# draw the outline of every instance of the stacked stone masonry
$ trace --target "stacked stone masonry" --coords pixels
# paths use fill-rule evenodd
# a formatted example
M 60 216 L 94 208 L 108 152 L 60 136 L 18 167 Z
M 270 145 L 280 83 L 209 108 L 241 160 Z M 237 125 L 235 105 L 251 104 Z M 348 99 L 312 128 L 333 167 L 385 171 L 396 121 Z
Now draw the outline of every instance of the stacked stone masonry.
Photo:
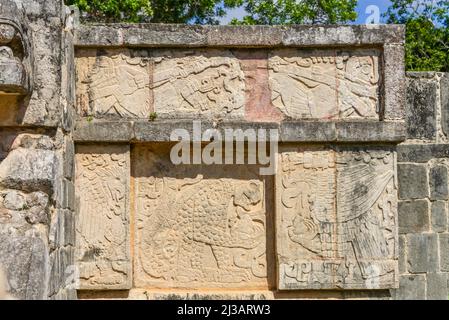
M 404 26 L 322 26 L 256 27 L 125 24 L 80 25 L 76 10 L 65 7 L 63 1 L 23 0 L 4 0 L 0 11 L 0 263 L 5 271 L 8 294 L 21 299 L 86 299 L 95 298 L 162 299 L 447 299 L 449 278 L 448 179 L 448 157 L 449 75 L 438 73 L 408 73 L 404 71 Z M 272 150 L 278 167 L 272 175 L 261 175 L 264 164 L 173 164 L 170 155 L 175 144 L 170 138 L 176 128 L 194 136 L 200 119 L 202 131 L 210 128 L 223 137 L 229 129 L 278 131 L 279 144 Z M 199 136 L 199 150 L 208 150 L 209 137 Z M 231 144 L 241 145 L 245 137 L 230 136 Z M 251 157 L 247 147 L 241 153 Z

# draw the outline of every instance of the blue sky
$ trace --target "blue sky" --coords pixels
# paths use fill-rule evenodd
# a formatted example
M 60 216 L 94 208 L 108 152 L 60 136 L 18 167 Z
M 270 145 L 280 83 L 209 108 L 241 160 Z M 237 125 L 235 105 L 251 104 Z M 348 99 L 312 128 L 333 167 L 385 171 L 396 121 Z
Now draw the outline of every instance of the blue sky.
M 378 6 L 381 14 L 386 11 L 390 4 L 390 0 L 358 0 L 357 10 L 358 14 L 358 19 L 354 22 L 357 24 L 364 24 L 366 20 L 370 14 L 366 14 L 366 10 L 370 5 L 374 5 Z M 229 10 L 226 16 L 221 19 L 221 24 L 226 24 L 230 21 L 235 17 L 238 18 L 242 18 L 245 14 L 244 8 L 236 8 L 238 9 Z M 383 20 L 380 21 L 383 22 Z

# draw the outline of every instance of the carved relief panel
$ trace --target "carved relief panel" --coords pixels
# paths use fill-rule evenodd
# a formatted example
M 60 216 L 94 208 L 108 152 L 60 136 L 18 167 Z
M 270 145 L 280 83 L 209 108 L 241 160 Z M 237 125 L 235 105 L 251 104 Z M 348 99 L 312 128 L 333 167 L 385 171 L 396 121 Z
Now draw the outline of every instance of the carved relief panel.
M 398 279 L 397 260 L 397 191 L 395 177 L 395 152 L 387 148 L 345 148 L 331 149 L 323 147 L 312 147 L 308 148 L 286 148 L 280 154 L 280 163 L 278 175 L 276 179 L 277 205 L 277 229 L 278 287 L 282 290 L 307 289 L 382 289 L 396 287 Z
M 133 155 L 134 166 L 135 228 L 135 287 L 190 288 L 246 288 L 267 287 L 269 274 L 274 266 L 266 261 L 273 253 L 271 242 L 267 240 L 267 230 L 272 230 L 271 197 L 273 190 L 268 178 L 259 176 L 257 166 L 245 165 L 222 166 L 214 165 L 172 165 L 169 158 L 170 149 L 166 145 L 136 146 Z
M 161 114 L 174 117 L 186 116 L 190 117 L 199 115 L 214 116 L 243 117 L 245 98 L 245 88 L 244 75 L 239 62 L 229 50 L 194 50 L 190 51 L 180 50 L 154 52 L 154 72 L 152 86 L 154 93 L 154 101 L 155 111 Z
M 101 54 L 97 56 L 95 51 L 87 50 L 77 58 L 77 98 L 78 112 L 84 116 L 107 117 L 134 118 L 141 118 L 148 119 L 151 112 L 150 73 L 149 74 L 150 64 L 147 58 L 143 57 L 132 57 L 130 53 L 126 50 L 120 51 L 112 51 L 108 53 Z
M 78 209 L 78 217 L 76 225 L 76 258 L 80 273 L 80 289 L 129 289 L 131 285 L 132 274 L 129 237 L 129 181 L 130 177 L 129 146 L 115 145 L 95 145 L 93 146 L 78 146 L 76 157 L 76 193 L 79 198 Z
M 273 104 L 289 117 L 296 119 L 334 119 L 359 118 L 378 119 L 381 105 L 379 98 L 380 82 L 380 50 L 353 50 L 349 51 L 329 50 L 280 49 L 272 52 L 269 61 L 269 73 Z

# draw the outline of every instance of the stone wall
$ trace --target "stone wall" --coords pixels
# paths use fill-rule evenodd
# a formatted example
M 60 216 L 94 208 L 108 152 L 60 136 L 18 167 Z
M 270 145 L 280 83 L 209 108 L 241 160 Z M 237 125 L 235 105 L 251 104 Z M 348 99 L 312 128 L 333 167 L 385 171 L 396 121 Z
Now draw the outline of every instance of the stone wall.
M 80 270 L 80 298 L 124 297 L 137 298 L 247 298 L 390 298 L 390 290 L 399 287 L 398 250 L 397 145 L 405 139 L 405 75 L 403 63 L 403 26 L 360 27 L 233 27 L 143 25 L 93 25 L 77 27 L 75 35 L 77 118 L 74 133 L 76 145 L 76 194 L 79 198 L 76 259 Z M 245 141 L 241 136 L 226 137 L 226 131 L 256 129 L 260 132 L 276 132 L 279 138 L 268 137 L 277 168 L 270 176 L 260 175 L 259 167 L 249 163 L 221 163 L 221 154 L 210 164 L 201 163 L 173 165 L 171 158 L 173 132 L 195 137 L 200 151 L 210 139 L 200 134 L 211 129 L 218 144 Z M 236 33 L 248 36 L 237 40 Z
M 5 270 L 8 290 L 13 297 L 21 299 L 76 298 L 76 290 L 70 290 L 71 281 L 65 278 L 70 274 L 70 266 L 74 266 L 73 254 L 74 236 L 74 206 L 73 169 L 74 147 L 71 136 L 74 95 L 73 68 L 73 43 L 71 39 L 70 14 L 61 1 L 28 0 L 5 1 L 0 6 L 0 44 L 1 48 L 0 61 L 1 70 L 0 93 L 0 263 Z M 9 71 L 5 73 L 6 66 Z
M 153 25 L 139 24 L 79 25 L 76 11 L 66 7 L 58 0 L 9 0 L 0 6 L 0 264 L 5 269 L 7 289 L 13 297 L 24 299 L 127 298 L 144 299 L 292 299 L 303 298 L 372 299 L 448 299 L 449 245 L 447 208 L 449 77 L 442 73 L 409 73 L 407 78 L 404 71 L 404 30 L 402 26 L 313 26 L 261 27 Z M 196 150 L 208 150 L 211 136 L 200 134 L 211 128 L 215 142 L 240 146 L 245 136 L 225 136 L 230 129 L 278 134 L 267 137 L 277 168 L 271 175 L 262 175 L 264 164 L 219 162 L 174 165 L 170 156 L 175 131 L 194 137 L 192 160 Z M 248 144 L 239 154 L 251 155 Z
M 448 299 L 448 214 L 447 210 L 448 190 L 448 158 L 449 146 L 448 142 L 449 88 L 449 74 L 429 72 L 425 73 L 418 73 L 410 72 L 407 78 L 407 141 L 398 147 L 399 205 L 398 203 L 400 256 L 399 265 L 401 274 L 400 285 L 396 297 L 403 299 Z

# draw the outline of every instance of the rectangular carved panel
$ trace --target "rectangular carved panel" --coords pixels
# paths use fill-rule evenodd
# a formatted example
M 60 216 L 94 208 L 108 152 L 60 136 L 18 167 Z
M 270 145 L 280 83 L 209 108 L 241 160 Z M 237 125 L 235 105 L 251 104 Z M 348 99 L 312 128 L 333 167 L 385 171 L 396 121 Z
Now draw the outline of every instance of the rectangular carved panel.
M 270 259 L 273 255 L 272 237 L 267 237 L 267 230 L 273 230 L 272 217 L 272 179 L 259 176 L 259 167 L 254 165 L 173 165 L 169 159 L 170 149 L 168 145 L 137 145 L 133 151 L 134 207 L 136 217 L 135 238 L 134 278 L 136 287 L 173 288 L 267 288 L 272 278 L 274 263 Z
M 245 87 L 244 74 L 240 66 L 239 60 L 228 50 L 169 50 L 154 52 L 154 71 L 152 83 L 155 111 L 163 116 L 179 117 L 184 116 L 192 117 L 199 115 L 212 116 L 243 117 L 244 113 L 245 93 Z
M 129 188 L 130 170 L 129 145 L 102 145 L 84 146 L 77 146 L 76 163 L 76 193 L 79 198 L 76 228 L 77 241 L 76 246 L 76 258 L 80 273 L 80 289 L 100 290 L 105 289 L 127 289 L 131 288 L 132 271 L 130 254 L 129 225 L 130 221 L 129 212 Z
M 95 50 L 84 50 L 78 54 L 76 66 L 77 80 L 77 103 L 78 113 L 84 116 L 92 116 L 100 118 L 105 117 L 134 118 L 139 118 L 148 119 L 152 110 L 152 106 L 150 86 L 150 70 L 151 66 L 148 58 L 144 56 L 133 57 L 131 53 L 127 50 L 114 50 L 100 53 Z
M 362 148 L 292 147 L 283 149 L 279 156 L 280 163 L 276 180 L 277 204 L 277 225 L 278 287 L 282 290 L 309 289 L 383 289 L 396 287 L 398 279 L 397 254 L 397 190 L 395 180 L 395 152 L 388 147 L 382 148 Z
M 379 97 L 381 67 L 379 63 L 381 53 L 377 50 L 332 50 L 280 49 L 272 52 L 269 61 L 269 70 L 273 104 L 289 117 L 296 119 L 327 119 L 358 118 L 379 119 L 380 104 Z

